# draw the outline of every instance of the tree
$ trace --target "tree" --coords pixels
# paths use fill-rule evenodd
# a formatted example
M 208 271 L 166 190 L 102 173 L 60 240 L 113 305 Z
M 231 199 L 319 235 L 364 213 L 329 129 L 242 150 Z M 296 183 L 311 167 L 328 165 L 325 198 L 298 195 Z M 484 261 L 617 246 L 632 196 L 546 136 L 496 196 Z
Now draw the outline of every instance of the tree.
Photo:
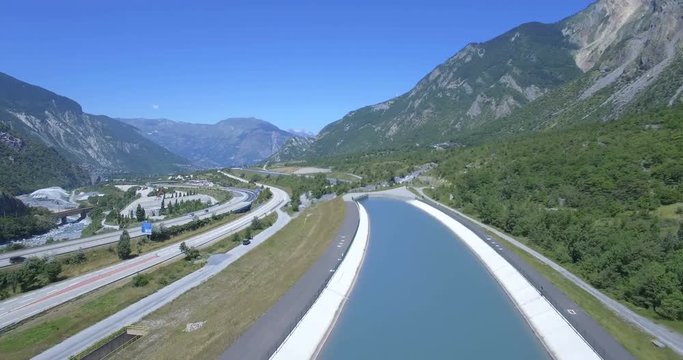
M 60 262 L 55 260 L 50 260 L 52 261 L 48 261 L 45 265 L 45 273 L 47 277 L 50 282 L 54 282 L 57 281 L 62 270 L 62 267 Z
M 261 224 L 258 218 L 259 217 L 254 216 L 252 220 L 251 225 L 250 225 L 253 230 L 257 230 L 261 228 Z
M 674 320 L 678 320 L 683 319 L 683 295 L 679 291 L 675 291 L 674 293 L 668 296 L 663 299 L 660 306 L 657 310 L 657 313 L 666 318 Z
M 679 226 L 678 232 L 677 233 L 677 237 L 679 241 L 679 242 L 683 242 L 683 221 Z
M 141 206 L 139 203 L 136 209 L 135 214 L 137 221 L 142 222 L 140 221 L 144 221 L 146 216 L 145 211 Z
M 161 205 L 160 208 L 160 214 L 163 214 L 165 211 L 165 199 L 162 199 Z
M 124 260 L 130 257 L 131 253 L 131 250 L 130 237 L 127 231 L 128 230 L 123 230 L 123 232 L 120 237 L 119 241 L 117 245 L 117 254 L 120 259 Z
M 35 286 L 39 276 L 44 273 L 45 266 L 47 261 L 45 259 L 36 257 L 29 257 L 24 263 L 21 270 L 19 272 L 19 281 L 22 291 L 27 291 Z
M 6 274 L 5 277 L 7 283 L 11 288 L 13 293 L 16 293 L 18 288 L 20 284 L 20 276 L 19 271 L 14 271 Z
M 199 257 L 200 255 L 200 251 L 193 247 L 188 247 L 186 243 L 182 242 L 179 247 L 181 252 L 185 255 L 185 259 L 189 261 L 193 260 Z

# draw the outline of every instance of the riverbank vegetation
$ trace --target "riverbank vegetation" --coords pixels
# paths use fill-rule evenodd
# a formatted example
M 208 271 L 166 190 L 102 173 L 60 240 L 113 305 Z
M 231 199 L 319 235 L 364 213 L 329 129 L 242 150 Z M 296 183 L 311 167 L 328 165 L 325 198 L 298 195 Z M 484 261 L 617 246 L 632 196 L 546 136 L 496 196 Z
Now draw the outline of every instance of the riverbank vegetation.
M 457 208 L 522 239 L 612 296 L 651 311 L 651 317 L 683 321 L 683 232 L 678 209 L 683 198 L 683 124 L 680 120 L 683 109 L 674 108 L 647 115 L 632 116 L 612 123 L 582 125 L 568 130 L 529 135 L 498 143 L 451 151 L 438 166 L 437 175 L 449 182 L 429 193 L 440 201 Z
M 653 346 L 651 337 L 632 324 L 627 322 L 605 306 L 592 295 L 577 286 L 553 269 L 539 261 L 527 253 L 494 234 L 489 234 L 499 242 L 514 252 L 541 273 L 578 305 L 630 352 L 636 359 L 649 360 L 672 360 L 680 358 L 673 351 L 667 348 L 660 348 Z
M 5 243 L 12 240 L 30 237 L 34 235 L 43 234 L 56 227 L 56 221 L 48 210 L 43 208 L 32 208 L 25 205 L 17 198 L 9 194 L 0 191 L 0 244 Z

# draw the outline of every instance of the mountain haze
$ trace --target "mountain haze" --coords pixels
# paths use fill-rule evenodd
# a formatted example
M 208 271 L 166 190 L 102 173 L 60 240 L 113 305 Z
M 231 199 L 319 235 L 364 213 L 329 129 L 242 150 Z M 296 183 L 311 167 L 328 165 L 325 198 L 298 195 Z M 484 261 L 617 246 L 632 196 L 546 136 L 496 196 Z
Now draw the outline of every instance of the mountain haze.
M 250 164 L 267 158 L 277 151 L 287 140 L 298 136 L 283 130 L 268 122 L 253 118 L 230 118 L 214 124 L 201 124 L 181 122 L 165 119 L 119 119 L 137 128 L 140 135 L 192 161 L 195 166 L 208 168 Z

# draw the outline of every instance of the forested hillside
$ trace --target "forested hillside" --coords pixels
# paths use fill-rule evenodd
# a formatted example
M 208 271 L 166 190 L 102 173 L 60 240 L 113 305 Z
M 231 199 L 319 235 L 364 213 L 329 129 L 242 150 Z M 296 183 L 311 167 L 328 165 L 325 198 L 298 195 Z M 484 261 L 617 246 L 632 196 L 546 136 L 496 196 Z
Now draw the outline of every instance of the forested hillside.
M 43 187 L 56 186 L 71 188 L 88 183 L 89 177 L 85 170 L 71 163 L 65 159 L 55 150 L 37 141 L 17 136 L 9 132 L 7 128 L 0 123 L 0 175 L 0 191 L 4 190 L 13 194 L 27 193 Z
M 664 318 L 683 319 L 683 167 L 683 106 L 647 114 L 632 116 L 608 124 L 585 124 L 568 130 L 543 132 L 503 142 L 448 151 L 438 168 L 438 176 L 449 182 L 432 192 L 438 200 L 481 218 L 485 222 L 500 228 L 513 235 L 526 238 L 534 246 L 580 274 L 597 287 L 638 306 L 651 309 Z
M 48 210 L 40 208 L 29 208 L 16 198 L 0 191 L 0 244 L 10 240 L 26 237 L 36 234 L 44 233 L 56 226 L 54 219 L 51 218 Z

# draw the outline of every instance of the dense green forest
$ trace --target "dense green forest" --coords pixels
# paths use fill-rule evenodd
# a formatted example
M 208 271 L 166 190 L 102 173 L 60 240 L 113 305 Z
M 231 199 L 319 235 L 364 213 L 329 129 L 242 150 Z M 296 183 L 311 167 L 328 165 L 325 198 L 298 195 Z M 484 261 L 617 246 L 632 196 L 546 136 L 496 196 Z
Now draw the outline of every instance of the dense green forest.
M 469 148 L 451 150 L 443 154 L 436 175 L 448 182 L 431 192 L 440 201 L 458 208 L 514 235 L 525 238 L 534 246 L 584 277 L 595 286 L 640 307 L 651 309 L 664 318 L 683 319 L 683 227 L 681 223 L 683 208 L 683 107 L 633 116 L 609 123 L 586 124 L 562 131 L 548 131 Z
M 31 208 L 23 204 L 20 200 L 9 194 L 0 192 L 0 243 L 4 243 L 11 240 L 29 237 L 33 235 L 45 233 L 56 226 L 55 220 L 50 216 L 50 212 L 46 209 L 40 208 Z
M 0 189 L 15 195 L 30 192 L 40 188 L 56 186 L 71 188 L 85 184 L 90 180 L 86 171 L 70 163 L 53 149 L 33 140 L 16 137 L 7 131 L 6 127 L 0 122 L 0 175 Z

